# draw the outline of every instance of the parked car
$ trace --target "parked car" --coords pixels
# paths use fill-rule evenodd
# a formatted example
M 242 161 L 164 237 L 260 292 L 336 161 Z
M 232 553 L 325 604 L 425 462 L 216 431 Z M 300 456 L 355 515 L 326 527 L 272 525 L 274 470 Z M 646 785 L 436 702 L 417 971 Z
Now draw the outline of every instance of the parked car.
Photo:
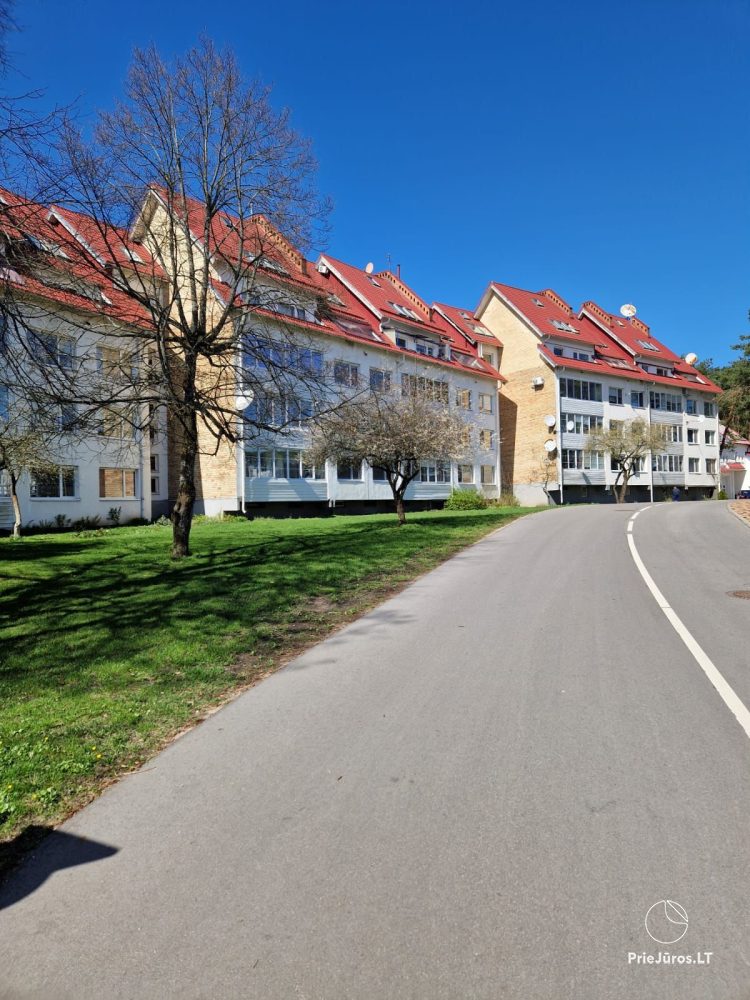
M 736 499 L 750 499 L 750 489 L 745 489 L 741 490 L 737 493 Z

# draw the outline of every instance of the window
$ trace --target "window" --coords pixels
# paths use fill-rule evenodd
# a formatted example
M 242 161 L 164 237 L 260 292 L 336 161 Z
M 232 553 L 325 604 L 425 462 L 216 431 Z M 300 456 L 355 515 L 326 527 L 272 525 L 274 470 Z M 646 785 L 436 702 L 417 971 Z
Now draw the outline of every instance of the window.
M 99 468 L 99 492 L 100 498 L 134 498 L 136 494 L 136 488 L 137 470 L 120 468 Z
M 61 467 L 55 470 L 31 470 L 30 496 L 34 498 L 75 498 L 77 494 L 78 471 L 76 467 Z
M 608 400 L 611 405 L 623 405 L 623 392 L 622 388 L 614 387 L 609 387 Z
M 122 377 L 123 373 L 122 359 L 120 350 L 111 347 L 103 346 L 99 346 L 96 350 L 96 363 L 98 372 L 108 379 L 115 380 Z
M 325 461 L 319 465 L 313 465 L 302 460 L 302 478 L 321 481 L 326 479 L 326 472 Z
M 372 477 L 374 482 L 387 482 L 387 474 L 385 468 L 378 466 L 372 466 Z
M 495 485 L 495 465 L 481 465 L 481 481 L 482 485 Z
M 458 466 L 458 483 L 470 484 L 474 483 L 474 469 L 473 465 L 466 464 Z
M 442 462 L 436 462 L 434 463 L 428 463 L 420 465 L 420 481 L 424 483 L 450 483 L 450 467 L 448 463 Z
M 334 380 L 337 384 L 352 387 L 357 387 L 359 379 L 359 365 L 342 361 L 334 361 Z
M 429 379 L 421 376 L 402 374 L 401 378 L 402 394 L 412 396 L 423 395 L 428 399 L 448 404 L 449 400 L 449 389 L 448 382 Z
M 569 323 L 557 320 L 550 320 L 551 324 L 558 330 L 572 333 L 578 333 L 579 331 Z
M 9 396 L 7 386 L 0 385 L 0 421 L 7 421 L 9 418 L 9 409 L 8 402 Z
M 385 392 L 389 392 L 391 387 L 391 373 L 380 369 L 371 368 L 369 374 L 370 387 L 372 391 Z
M 471 390 L 467 389 L 458 389 L 456 393 L 456 401 L 459 408 L 470 410 L 472 407 Z
M 706 459 L 706 473 L 709 475 L 716 475 L 716 459 Z
M 678 395 L 668 393 L 651 391 L 650 394 L 650 405 L 652 409 L 663 410 L 669 412 L 682 412 L 682 398 Z
M 415 319 L 419 319 L 418 314 L 411 309 L 395 302 L 389 301 L 388 304 L 396 313 L 407 318 Z
M 697 415 L 698 411 L 698 404 L 697 400 L 688 397 L 685 401 L 685 412 L 690 415 Z
M 630 402 L 632 407 L 637 408 L 644 408 L 644 391 L 631 391 L 630 396 Z
M 577 379 L 562 378 L 560 381 L 560 393 L 561 397 L 580 399 L 602 402 L 602 386 L 600 383 L 577 380 Z
M 637 457 L 631 460 L 631 471 L 632 475 L 638 475 L 644 471 L 645 467 L 645 459 L 642 457 Z M 610 461 L 611 469 L 613 471 L 618 471 L 621 466 L 621 462 L 613 456 Z
M 705 445 L 715 445 L 716 441 L 716 436 L 715 431 L 710 431 L 708 430 L 704 432 Z
M 267 449 L 248 449 L 245 455 L 245 472 L 246 478 L 270 478 L 273 473 L 273 452 Z
M 704 415 L 708 417 L 714 417 L 716 412 L 715 403 L 711 402 L 704 402 Z
M 396 346 L 403 349 L 407 349 L 407 342 L 404 337 L 396 336 Z
M 562 465 L 563 469 L 589 470 L 600 470 L 604 469 L 604 455 L 600 452 L 591 452 L 580 449 L 562 449 Z
M 563 348 L 559 347 L 553 347 L 553 351 L 554 355 L 559 357 L 563 357 L 564 353 Z
M 11 484 L 9 476 L 5 470 L 0 470 L 0 497 L 9 497 L 11 493 Z
M 35 358 L 40 364 L 49 365 L 55 365 L 65 370 L 72 370 L 74 355 L 74 341 L 70 338 L 56 336 L 52 334 L 35 332 L 32 336 Z
M 652 470 L 656 472 L 669 473 L 681 473 L 683 470 L 683 456 L 679 455 L 673 455 L 661 454 L 652 456 Z
M 576 360 L 587 362 L 591 362 L 592 358 L 589 353 L 573 350 L 571 353 L 571 357 Z
M 700 471 L 700 459 L 697 457 L 690 457 L 688 460 L 688 472 L 694 474 L 698 474 Z
M 681 443 L 683 440 L 683 429 L 681 425 L 675 425 L 671 424 L 665 426 L 664 429 L 665 441 L 673 443 Z
M 489 450 L 493 448 L 494 442 L 494 435 L 491 430 L 481 429 L 479 435 L 479 441 L 481 449 Z
M 337 478 L 340 480 L 348 481 L 361 479 L 361 464 L 354 462 L 344 460 L 337 463 Z
M 649 341 L 642 340 L 638 340 L 637 343 L 643 348 L 651 352 L 659 353 L 659 347 Z
M 687 428 L 687 444 L 699 444 L 698 433 L 698 428 Z
M 485 349 L 483 352 L 482 356 L 485 361 L 493 367 L 497 366 L 496 365 L 494 352 L 490 352 Z
M 133 413 L 123 407 L 116 408 L 115 407 L 103 411 L 99 423 L 99 435 L 107 438 L 130 439 L 134 438 L 133 419 Z
M 561 413 L 561 427 L 569 433 L 578 434 L 588 434 L 592 432 L 603 428 L 603 418 L 599 416 L 581 414 Z
M 493 398 L 492 394 L 486 393 L 478 393 L 478 404 L 479 412 L 489 413 L 493 413 Z

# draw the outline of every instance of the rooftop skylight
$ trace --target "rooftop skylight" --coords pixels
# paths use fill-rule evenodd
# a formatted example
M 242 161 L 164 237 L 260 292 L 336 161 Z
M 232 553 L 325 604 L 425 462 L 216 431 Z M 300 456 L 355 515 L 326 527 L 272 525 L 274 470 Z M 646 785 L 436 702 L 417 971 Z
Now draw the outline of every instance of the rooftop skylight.
M 544 307 L 544 303 L 538 298 L 533 296 L 532 300 L 533 304 L 537 306 L 538 307 Z
M 658 353 L 661 350 L 658 346 L 649 341 L 640 339 L 636 342 L 644 349 L 649 351 Z
M 563 331 L 573 333 L 578 333 L 579 331 L 569 323 L 557 320 L 550 320 L 551 324 L 557 329 Z

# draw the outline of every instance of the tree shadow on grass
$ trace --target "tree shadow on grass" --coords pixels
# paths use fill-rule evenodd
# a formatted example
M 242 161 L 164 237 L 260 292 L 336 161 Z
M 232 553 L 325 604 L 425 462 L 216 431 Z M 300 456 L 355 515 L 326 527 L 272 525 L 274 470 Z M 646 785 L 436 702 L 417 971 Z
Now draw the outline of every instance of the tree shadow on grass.
M 0 643 L 0 684 L 7 695 L 13 688 L 28 695 L 64 685 L 67 692 L 74 692 L 78 679 L 85 688 L 94 682 L 115 687 L 131 683 L 127 678 L 105 680 L 91 672 L 111 661 L 153 665 L 155 653 L 164 644 L 164 658 L 178 668 L 206 665 L 216 643 L 226 643 L 228 634 L 242 635 L 241 645 L 249 649 L 292 610 L 319 596 L 337 595 L 373 575 L 402 569 L 441 538 L 447 528 L 467 526 L 467 519 L 458 515 L 434 519 L 414 514 L 404 530 L 391 521 L 348 522 L 339 530 L 309 530 L 305 524 L 296 533 L 267 527 L 259 538 L 249 523 L 223 532 L 195 532 L 195 556 L 175 563 L 167 558 L 169 535 L 166 531 L 134 537 L 124 549 L 117 546 L 129 536 L 119 535 L 108 545 L 106 536 L 60 543 L 35 542 L 23 547 L 43 560 L 50 555 L 60 567 L 59 556 L 68 552 L 71 564 L 43 579 L 11 578 L 15 586 L 0 601 L 0 618 L 8 627 Z
M 3 871 L 7 873 L 0 883 L 0 910 L 11 906 L 30 895 L 46 881 L 56 871 L 101 860 L 112 856 L 118 852 L 118 848 L 59 830 L 37 825 L 29 825 L 13 840 L 0 845 L 0 876 Z M 17 871 L 9 869 L 30 851 L 35 852 Z

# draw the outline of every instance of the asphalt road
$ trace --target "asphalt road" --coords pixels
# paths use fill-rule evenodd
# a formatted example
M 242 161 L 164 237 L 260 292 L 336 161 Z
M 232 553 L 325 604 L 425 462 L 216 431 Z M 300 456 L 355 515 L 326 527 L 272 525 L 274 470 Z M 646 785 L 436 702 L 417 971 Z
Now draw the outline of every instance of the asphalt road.
M 526 517 L 469 549 L 241 697 L 107 793 L 49 838 L 0 896 L 0 998 L 53 1000 L 235 1000 L 480 1000 L 746 1000 L 750 995 L 750 768 L 750 741 L 662 613 L 634 565 L 625 535 L 634 507 L 575 507 Z M 679 503 L 644 509 L 633 526 L 637 548 L 660 589 L 738 695 L 750 706 L 750 602 L 726 594 L 750 586 L 750 531 L 720 503 Z M 643 926 L 648 909 L 665 898 L 679 902 L 688 916 L 688 930 L 677 944 L 656 944 Z M 702 956 L 709 964 L 650 964 L 631 957 L 660 954 Z M 657 937 L 680 932 L 654 910 Z

